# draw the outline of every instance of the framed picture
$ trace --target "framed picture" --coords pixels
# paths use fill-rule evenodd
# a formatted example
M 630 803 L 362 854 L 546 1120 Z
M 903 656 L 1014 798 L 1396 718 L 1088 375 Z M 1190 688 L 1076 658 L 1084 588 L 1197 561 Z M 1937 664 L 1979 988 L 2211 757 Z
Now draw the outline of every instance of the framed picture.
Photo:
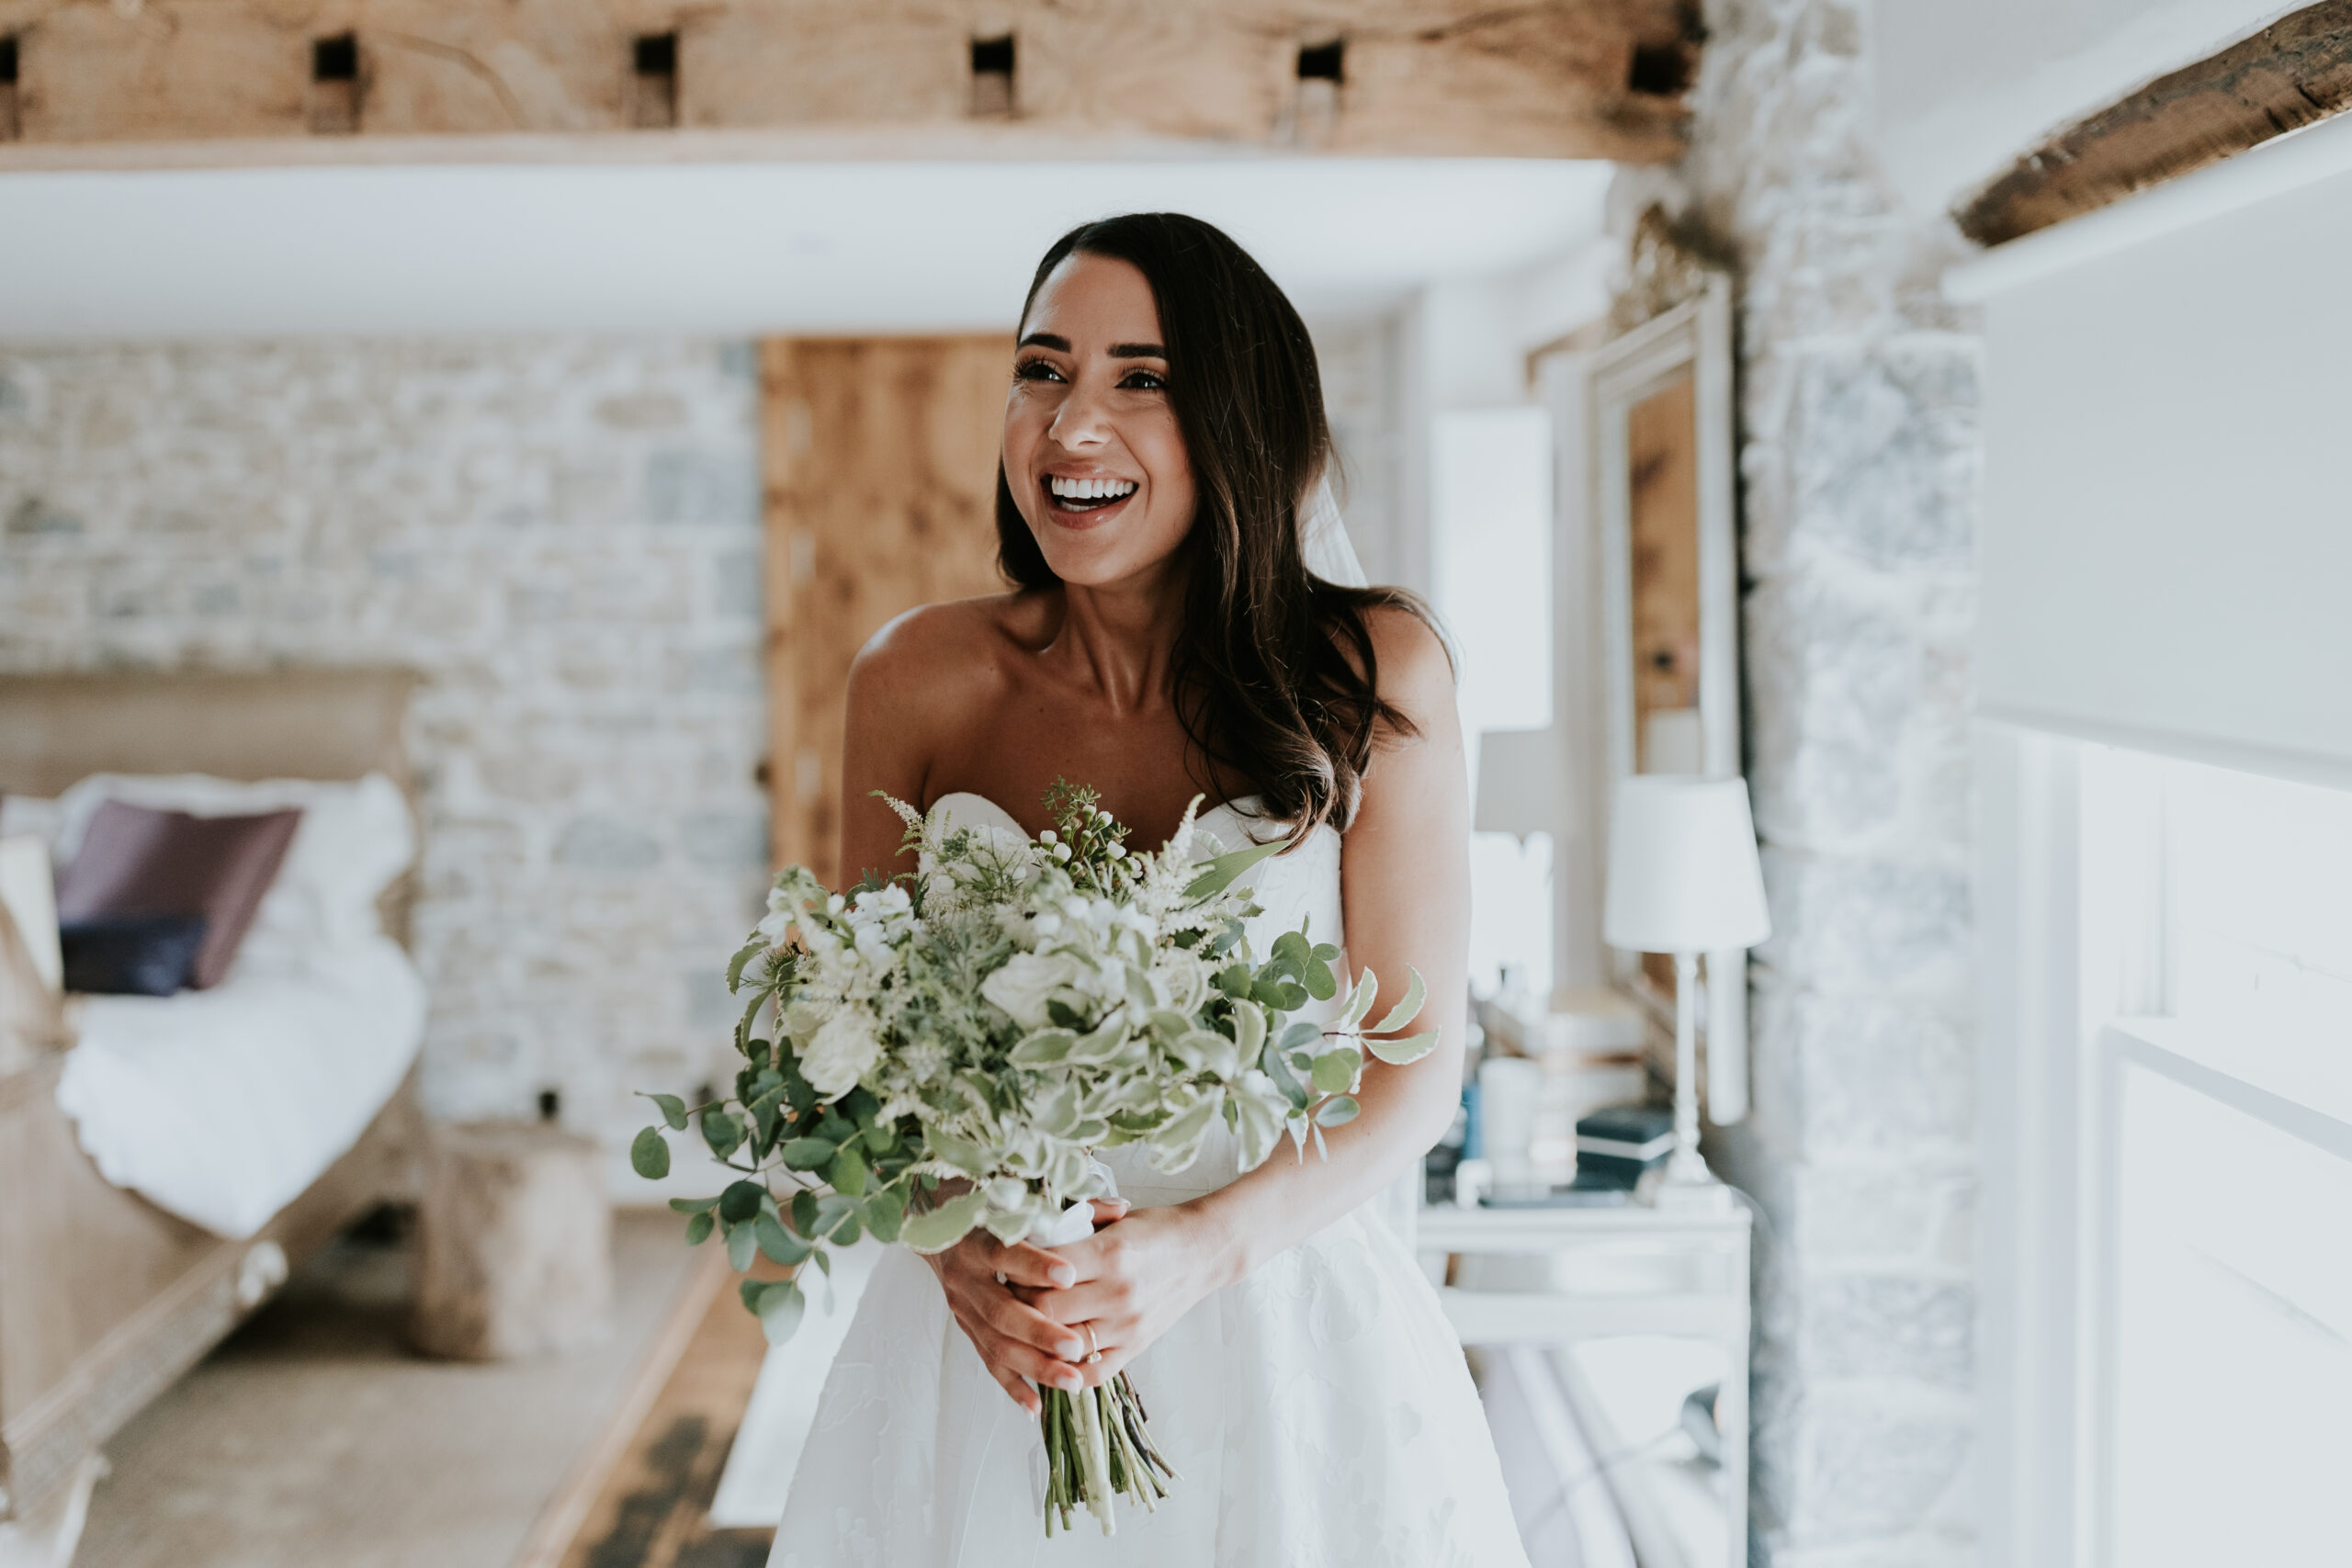
M 1605 769 L 1599 840 L 1603 842 L 1616 780 L 1640 773 L 1736 776 L 1742 771 L 1732 321 L 1729 279 L 1711 273 L 1697 295 L 1597 349 L 1587 361 L 1591 512 L 1599 540 Z M 1746 953 L 1728 951 L 1705 955 L 1703 1022 L 1710 1118 L 1719 1123 L 1740 1120 L 1747 1106 Z M 1617 980 L 1672 1015 L 1675 978 L 1670 957 L 1616 953 L 1611 958 Z

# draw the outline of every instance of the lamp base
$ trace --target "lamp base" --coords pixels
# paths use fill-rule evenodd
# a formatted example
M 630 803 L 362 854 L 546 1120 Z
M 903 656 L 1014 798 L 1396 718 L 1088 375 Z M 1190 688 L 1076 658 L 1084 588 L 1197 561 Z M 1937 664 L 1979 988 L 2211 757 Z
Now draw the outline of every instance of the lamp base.
M 1653 1207 L 1660 1211 L 1690 1213 L 1725 1213 L 1734 1206 L 1732 1189 L 1709 1173 L 1705 1173 L 1702 1167 L 1702 1175 L 1697 1179 L 1679 1178 L 1671 1170 L 1654 1190 Z

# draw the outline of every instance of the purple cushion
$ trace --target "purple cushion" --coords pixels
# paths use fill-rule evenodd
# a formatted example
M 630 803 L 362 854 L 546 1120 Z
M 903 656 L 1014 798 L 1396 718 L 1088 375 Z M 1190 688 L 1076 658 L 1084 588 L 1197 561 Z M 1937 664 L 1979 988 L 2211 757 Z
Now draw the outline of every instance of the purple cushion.
M 144 915 L 197 915 L 206 923 L 189 982 L 197 989 L 210 987 L 225 976 L 262 900 L 278 870 L 301 817 L 298 807 L 249 816 L 200 818 L 175 811 L 154 810 L 108 799 L 93 815 L 77 852 L 58 879 L 57 902 L 60 923 Z

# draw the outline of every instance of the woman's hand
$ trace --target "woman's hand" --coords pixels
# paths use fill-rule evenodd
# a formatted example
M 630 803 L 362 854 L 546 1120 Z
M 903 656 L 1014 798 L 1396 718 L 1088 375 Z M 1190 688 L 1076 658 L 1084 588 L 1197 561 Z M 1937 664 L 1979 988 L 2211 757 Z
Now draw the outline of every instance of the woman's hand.
M 955 1318 L 990 1373 L 1015 1402 L 1034 1416 L 1040 1407 L 1032 1382 L 1075 1391 L 1083 1385 L 1079 1368 L 1071 1364 L 1086 1353 L 1084 1336 L 1036 1311 L 1028 1300 L 1079 1280 L 1077 1267 L 1066 1257 L 1022 1242 L 1006 1247 L 985 1231 L 975 1230 L 954 1247 L 925 1258 L 938 1277 Z M 1125 1203 L 1096 1204 L 1098 1227 L 1125 1213 Z
M 1057 1248 L 1052 1256 L 1075 1268 L 1075 1283 L 1021 1292 L 1041 1315 L 1058 1326 L 1084 1325 L 1093 1332 L 1101 1360 L 1073 1368 L 1090 1387 L 1108 1382 L 1172 1326 L 1194 1304 L 1234 1277 L 1224 1235 L 1205 1211 L 1191 1203 L 1136 1210 L 1116 1223 L 1100 1226 L 1093 1237 Z

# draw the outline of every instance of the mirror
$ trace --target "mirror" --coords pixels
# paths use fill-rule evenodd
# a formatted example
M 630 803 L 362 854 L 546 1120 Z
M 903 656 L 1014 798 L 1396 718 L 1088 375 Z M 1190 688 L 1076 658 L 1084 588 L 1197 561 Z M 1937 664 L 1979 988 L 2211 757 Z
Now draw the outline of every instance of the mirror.
M 1704 275 L 1698 294 L 1594 352 L 1588 369 L 1593 510 L 1600 538 L 1608 780 L 1645 772 L 1729 776 L 1741 773 L 1730 288 L 1721 275 Z M 1745 953 L 1706 954 L 1702 1036 L 1708 1114 L 1718 1124 L 1740 1120 L 1747 1109 Z M 1670 957 L 1616 953 L 1611 959 L 1617 979 L 1672 1016 L 1675 979 Z M 1598 840 L 1605 840 L 1606 801 Z

